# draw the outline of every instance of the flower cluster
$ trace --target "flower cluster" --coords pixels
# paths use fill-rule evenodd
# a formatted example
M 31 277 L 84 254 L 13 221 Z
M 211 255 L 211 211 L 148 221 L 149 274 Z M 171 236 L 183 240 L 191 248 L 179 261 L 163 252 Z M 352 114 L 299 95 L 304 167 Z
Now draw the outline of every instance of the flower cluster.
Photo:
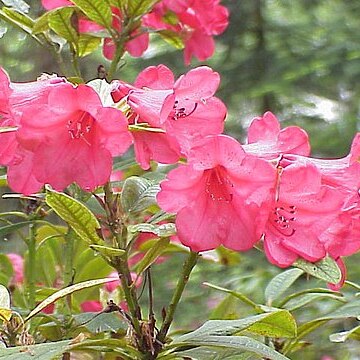
M 219 4 L 220 0 L 213 0 L 205 2 L 201 0 L 162 0 L 155 5 L 152 11 L 141 18 L 137 25 L 131 32 L 130 37 L 125 44 L 125 50 L 131 55 L 135 57 L 140 57 L 147 49 L 149 45 L 149 31 L 171 32 L 179 36 L 184 43 L 184 59 L 186 64 L 189 64 L 193 55 L 200 61 L 208 59 L 213 55 L 215 48 L 213 36 L 219 35 L 224 32 L 228 25 L 229 14 L 227 8 Z M 105 30 L 104 27 L 89 20 L 83 15 L 78 16 L 78 29 L 79 33 L 93 33 Z M 112 11 L 113 18 L 112 27 L 116 32 L 121 33 L 123 26 L 123 15 L 120 9 L 113 6 Z M 42 4 L 45 9 L 50 10 L 61 7 L 74 5 L 70 0 L 42 0 Z M 116 47 L 112 38 L 109 37 L 104 39 L 103 46 L 103 55 L 110 60 L 114 58 Z
M 89 85 L 72 85 L 60 77 L 48 76 L 27 84 L 12 84 L 4 71 L 0 71 L 0 127 L 15 127 L 18 131 L 1 133 L 0 164 L 8 166 L 8 183 L 16 191 L 28 194 L 39 190 L 45 182 L 60 190 L 76 181 L 84 190 L 91 190 L 111 179 L 112 157 L 123 154 L 133 142 L 137 161 L 143 169 L 149 169 L 151 160 L 166 164 L 182 163 L 169 172 L 157 197 L 159 206 L 165 211 L 176 214 L 177 235 L 180 242 L 197 252 L 214 249 L 220 245 L 236 251 L 247 251 L 260 241 L 270 262 L 281 267 L 288 267 L 300 258 L 314 262 L 331 255 L 343 269 L 341 258 L 360 250 L 360 196 L 360 133 L 355 136 L 349 155 L 343 159 L 325 160 L 311 158 L 308 137 L 303 129 L 293 126 L 282 129 L 276 117 L 269 112 L 253 120 L 248 130 L 247 143 L 243 145 L 233 138 L 222 134 L 226 115 L 226 106 L 214 95 L 220 83 L 219 74 L 205 66 L 197 67 L 175 80 L 172 72 L 164 65 L 150 67 L 141 72 L 133 85 L 117 80 L 107 85 L 111 105 L 105 107 L 95 90 Z

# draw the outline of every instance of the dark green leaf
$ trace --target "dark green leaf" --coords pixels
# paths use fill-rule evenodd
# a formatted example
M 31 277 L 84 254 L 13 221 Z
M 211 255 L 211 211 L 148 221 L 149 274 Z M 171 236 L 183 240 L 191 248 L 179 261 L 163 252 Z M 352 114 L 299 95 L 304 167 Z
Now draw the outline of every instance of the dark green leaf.
M 274 301 L 280 298 L 287 289 L 305 272 L 299 269 L 289 269 L 279 274 L 272 279 L 267 286 L 265 290 L 265 297 L 267 305 L 271 306 Z
M 13 232 L 31 224 L 32 224 L 32 221 L 23 221 L 25 222 L 20 222 L 13 224 L 6 225 L 2 227 L 0 227 L 0 237 L 3 237 Z

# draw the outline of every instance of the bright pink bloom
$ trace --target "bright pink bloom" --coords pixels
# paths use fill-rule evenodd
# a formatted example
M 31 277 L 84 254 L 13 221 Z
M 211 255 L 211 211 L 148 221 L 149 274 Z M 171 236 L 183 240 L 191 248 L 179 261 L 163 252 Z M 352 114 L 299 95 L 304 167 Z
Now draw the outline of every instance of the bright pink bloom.
M 13 283 L 18 285 L 23 283 L 24 279 L 24 261 L 23 257 L 15 253 L 9 253 L 5 255 L 9 258 L 9 259 L 12 265 L 14 273 L 13 276 L 12 281 Z
M 226 111 L 226 107 L 220 100 L 213 96 L 219 84 L 219 74 L 206 67 L 199 67 L 182 76 L 174 83 L 173 73 L 163 65 L 146 68 L 136 79 L 134 86 L 119 82 L 114 83 L 113 97 L 116 102 L 125 97 L 132 111 L 131 122 L 136 123 L 145 123 L 154 128 L 158 128 L 162 132 L 134 131 L 136 159 L 144 169 L 149 169 L 151 159 L 163 163 L 175 163 L 182 155 L 186 156 L 193 143 L 207 135 L 216 135 L 222 133 Z
M 42 5 L 46 10 L 50 10 L 61 7 L 73 5 L 71 1 L 67 0 L 41 0 L 42 4 Z
M 296 126 L 287 127 L 281 130 L 280 128 L 280 124 L 275 115 L 270 112 L 267 112 L 261 117 L 254 118 L 248 130 L 248 144 L 243 146 L 246 152 L 263 157 L 267 159 L 273 159 L 282 154 L 294 154 L 306 156 L 310 155 L 310 146 L 307 133 L 302 129 Z
M 283 169 L 279 175 L 278 184 L 274 203 L 265 229 L 264 244 L 266 255 L 271 262 L 281 267 L 290 266 L 299 256 L 311 262 L 317 261 L 325 257 L 327 252 L 321 238 L 323 234 L 337 216 L 343 202 L 342 196 L 334 189 L 322 184 L 321 179 L 321 174 L 316 167 L 310 164 L 304 165 L 293 164 Z
M 193 55 L 200 61 L 205 60 L 213 55 L 215 48 L 213 36 L 218 35 L 225 31 L 228 25 L 229 11 L 223 6 L 219 5 L 219 0 L 212 0 L 204 2 L 203 0 L 163 0 L 154 7 L 152 12 L 144 16 L 144 25 L 159 30 L 169 30 L 178 33 L 182 38 L 185 44 L 184 55 L 185 64 L 189 64 Z M 165 21 L 169 11 L 176 14 L 178 22 L 176 24 Z
M 218 136 L 209 136 L 192 148 L 188 157 L 188 164 L 173 170 L 168 174 L 167 179 L 161 183 L 161 190 L 158 195 L 158 202 L 162 209 L 169 212 L 177 213 L 176 222 L 177 234 L 181 242 L 195 251 L 203 251 L 213 249 L 222 244 L 230 249 L 244 251 L 250 249 L 260 238 L 267 220 L 271 195 L 275 184 L 276 172 L 273 166 L 263 160 L 245 153 L 240 144 L 231 137 L 220 135 Z
M 99 312 L 103 310 L 103 307 L 100 301 L 92 300 L 87 300 L 89 301 L 85 301 L 80 304 L 80 307 L 83 312 Z
M 49 90 L 46 104 L 36 102 L 22 111 L 21 127 L 17 134 L 18 141 L 23 148 L 32 154 L 33 158 L 31 162 L 26 156 L 17 163 L 8 165 L 10 173 L 13 167 L 18 166 L 20 172 L 22 166 L 26 167 L 39 183 L 48 183 L 60 191 L 73 182 L 77 182 L 83 189 L 92 190 L 110 179 L 112 164 L 112 156 L 122 155 L 132 143 L 131 135 L 127 130 L 127 121 L 120 111 L 112 108 L 103 107 L 97 94 L 91 87 L 84 85 L 74 87 L 70 84 L 62 84 L 62 86 Z M 21 191 L 26 194 L 33 192 L 33 188 L 24 187 L 23 179 L 14 178 L 9 185 L 16 191 Z

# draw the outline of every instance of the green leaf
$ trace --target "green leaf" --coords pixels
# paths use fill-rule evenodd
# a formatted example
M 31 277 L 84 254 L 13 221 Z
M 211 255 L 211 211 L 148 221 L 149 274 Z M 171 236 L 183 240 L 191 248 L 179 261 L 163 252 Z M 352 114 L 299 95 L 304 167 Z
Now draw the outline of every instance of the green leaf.
M 32 34 L 37 34 L 43 32 L 44 32 L 50 29 L 49 26 L 49 16 L 51 13 L 51 11 L 48 11 L 35 20 L 32 30 Z
M 303 295 L 299 297 L 293 298 L 287 302 L 285 302 L 287 303 L 283 306 L 290 311 L 293 311 L 302 307 L 310 303 L 314 303 L 320 299 L 329 299 L 338 301 L 342 302 L 346 302 L 346 300 L 339 294 L 333 293 L 329 291 L 328 293 L 313 293 L 303 294 Z
M 101 42 L 101 38 L 96 37 L 86 34 L 80 34 L 78 42 L 77 51 L 79 57 L 83 57 L 88 55 L 95 51 L 99 46 Z
M 98 237 L 96 229 L 100 229 L 100 225 L 93 213 L 88 210 L 86 206 L 66 194 L 57 192 L 46 187 L 46 203 L 66 222 L 70 225 L 79 237 L 88 243 L 93 244 L 97 244 L 103 241 Z
M 192 342 L 205 336 L 232 335 L 244 330 L 254 329 L 254 332 L 258 333 L 261 329 L 262 326 L 267 326 L 272 323 L 274 324 L 274 328 L 273 332 L 284 334 L 291 337 L 296 333 L 296 325 L 294 320 L 289 312 L 285 310 L 278 310 L 272 312 L 251 316 L 237 320 L 211 320 L 204 323 L 201 327 L 190 333 L 181 336 L 174 341 L 175 343 Z M 288 323 L 282 328 L 281 320 Z M 254 324 L 258 324 L 255 327 Z
M 75 284 L 60 290 L 55 293 L 51 295 L 35 307 L 30 313 L 24 321 L 27 321 L 34 316 L 40 312 L 46 307 L 59 299 L 78 291 L 88 288 L 104 284 L 108 282 L 114 281 L 118 281 L 118 279 L 110 278 L 104 278 L 102 279 L 98 279 L 90 280 Z
M 121 249 L 115 248 L 99 245 L 90 245 L 90 248 L 104 255 L 105 256 L 110 256 L 108 257 L 115 256 L 122 256 L 126 251 Z
M 360 325 L 350 330 L 332 334 L 329 337 L 330 341 L 335 342 L 344 342 L 349 339 L 360 341 Z
M 64 7 L 55 10 L 50 13 L 48 17 L 48 23 L 50 28 L 57 34 L 65 39 L 72 44 L 77 44 L 78 40 L 78 35 L 71 23 L 71 18 L 74 12 L 74 7 Z
M 26 346 L 22 346 L 6 348 L 0 348 L 0 360 L 35 360 L 50 360 L 57 359 L 65 352 L 69 350 L 72 340 L 65 340 L 63 341 L 46 343 Z
M 263 313 L 264 311 L 255 303 L 253 301 L 243 294 L 239 292 L 228 289 L 209 283 L 206 282 L 202 284 L 216 290 L 224 292 L 229 294 L 235 297 L 244 303 L 252 307 L 255 311 L 259 313 Z
M 0 133 L 4 133 L 13 132 L 17 131 L 18 127 L 4 126 L 6 127 L 0 127 Z
M 9 8 L 3 7 L 0 11 L 0 18 L 1 18 L 5 21 L 23 30 L 28 33 L 31 33 L 34 24 L 34 20 L 33 20 L 29 17 L 28 16 L 17 11 Z
M 305 272 L 299 269 L 289 269 L 279 274 L 272 279 L 267 286 L 265 290 L 265 297 L 267 305 L 271 306 L 274 301 L 280 298 L 287 289 Z
M 292 338 L 296 337 L 297 333 L 297 328 L 295 320 L 291 314 L 287 311 L 275 311 L 271 316 L 267 317 L 260 321 L 255 323 L 247 328 L 246 330 L 254 333 L 269 337 L 282 338 Z
M 228 349 L 237 349 L 245 351 L 249 351 L 254 353 L 260 355 L 265 358 L 275 360 L 288 360 L 288 358 L 269 347 L 258 341 L 248 337 L 244 336 L 204 336 L 198 338 L 191 341 L 187 341 L 186 344 L 204 346 L 209 346 L 220 347 Z
M 163 30 L 155 32 L 160 35 L 163 40 L 173 47 L 180 50 L 184 49 L 185 46 L 183 40 L 179 35 L 179 34 L 173 31 L 169 30 Z
M 116 333 L 120 330 L 126 331 L 129 325 L 120 317 L 113 313 L 102 313 L 86 312 L 88 313 L 83 313 L 75 315 L 74 319 L 77 326 L 83 326 L 89 331 L 93 333 L 99 333 L 109 331 Z
M 222 360 L 226 359 L 235 360 L 254 360 L 254 354 L 249 352 L 245 352 L 241 349 L 228 349 L 220 347 L 212 347 L 200 346 L 189 350 L 177 352 L 175 354 L 180 356 L 180 359 L 188 358 L 196 360 Z M 261 357 L 258 358 L 261 359 Z
M 20 222 L 3 226 L 4 227 L 0 227 L 0 237 L 3 237 L 15 231 L 20 229 L 33 223 L 32 221 L 23 221 L 25 222 Z
M 315 263 L 311 263 L 301 259 L 298 260 L 292 265 L 303 270 L 307 273 L 315 277 L 330 283 L 334 283 L 334 284 L 338 283 L 341 279 L 341 272 L 334 259 L 327 257 Z
M 165 250 L 169 243 L 169 238 L 160 238 L 154 245 L 144 256 L 136 265 L 135 268 L 136 273 L 139 274 L 143 273 L 147 268 L 153 264 L 156 260 Z
M 144 178 L 139 177 L 135 176 L 131 176 L 125 180 L 122 191 L 121 196 L 121 203 L 124 211 L 129 212 L 139 212 L 144 210 L 151 206 L 156 204 L 156 196 L 160 189 L 160 186 Z
M 174 223 L 169 223 L 158 225 L 146 223 L 139 223 L 141 224 L 132 225 L 128 226 L 128 231 L 132 233 L 143 232 L 149 233 L 149 232 L 154 234 L 158 236 L 159 237 L 168 237 L 176 234 L 176 228 Z
M 91 20 L 107 28 L 111 27 L 112 21 L 112 14 L 110 4 L 108 0 L 72 0 L 73 3 Z
M 123 0 L 121 5 L 120 6 L 123 12 L 130 17 L 135 17 L 143 15 L 149 12 L 151 9 L 159 0 Z M 121 1 L 117 0 L 116 2 L 118 3 Z

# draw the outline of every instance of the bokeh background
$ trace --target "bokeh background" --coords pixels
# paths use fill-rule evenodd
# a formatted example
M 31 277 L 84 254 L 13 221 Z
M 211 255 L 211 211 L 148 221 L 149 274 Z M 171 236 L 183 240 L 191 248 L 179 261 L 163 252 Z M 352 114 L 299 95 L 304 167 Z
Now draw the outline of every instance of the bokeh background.
M 226 132 L 243 142 L 251 119 L 269 110 L 275 113 L 284 126 L 297 124 L 309 133 L 313 156 L 330 158 L 346 156 L 354 134 L 359 130 L 360 60 L 360 2 L 348 0 L 250 0 L 223 0 L 222 3 L 230 9 L 230 24 L 226 32 L 217 38 L 217 51 L 213 58 L 203 63 L 210 66 L 221 74 L 221 88 L 217 94 L 227 105 L 229 113 L 226 124 Z M 202 323 L 209 317 L 237 318 L 249 314 L 249 309 L 233 297 L 228 297 L 203 285 L 205 281 L 241 291 L 257 302 L 263 302 L 265 284 L 280 270 L 267 263 L 262 254 L 256 250 L 243 254 L 238 254 L 222 251 L 219 263 L 203 259 L 194 272 L 182 303 L 177 314 L 177 328 L 189 329 Z M 42 72 L 57 73 L 61 75 L 56 63 L 49 53 L 18 29 L 12 28 L 0 19 L 0 65 L 6 69 L 13 81 L 28 81 L 36 79 Z M 190 70 L 184 65 L 181 51 L 175 49 L 154 36 L 149 50 L 139 60 L 126 56 L 116 77 L 132 82 L 139 71 L 150 65 L 165 64 L 178 75 Z M 320 359 L 327 354 L 336 359 L 360 359 L 360 347 L 354 342 L 339 345 L 331 343 L 328 339 L 329 333 L 345 329 L 354 323 L 334 323 L 321 328 L 309 341 L 316 341 L 316 346 L 306 347 L 298 358 L 306 355 L 310 359 Z M 176 280 L 182 258 L 180 254 L 154 268 L 154 281 L 157 292 L 157 308 L 158 312 L 169 297 L 169 292 Z M 96 77 L 96 70 L 99 64 L 107 65 L 100 50 L 82 59 L 80 65 L 86 80 Z M 317 316 L 332 308 L 333 302 L 323 300 L 309 305 L 298 315 L 300 320 Z M 22 243 L 16 236 L 9 239 L 0 239 L 0 251 L 23 251 Z M 360 282 L 359 255 L 346 260 L 350 280 Z M 0 199 L 0 212 L 22 206 L 17 200 Z M 31 0 L 30 16 L 36 17 L 43 11 L 39 1 Z M 300 288 L 310 286 L 305 278 L 297 284 Z M 315 286 L 325 286 L 325 284 L 312 280 Z M 194 60 L 191 68 L 200 64 Z

